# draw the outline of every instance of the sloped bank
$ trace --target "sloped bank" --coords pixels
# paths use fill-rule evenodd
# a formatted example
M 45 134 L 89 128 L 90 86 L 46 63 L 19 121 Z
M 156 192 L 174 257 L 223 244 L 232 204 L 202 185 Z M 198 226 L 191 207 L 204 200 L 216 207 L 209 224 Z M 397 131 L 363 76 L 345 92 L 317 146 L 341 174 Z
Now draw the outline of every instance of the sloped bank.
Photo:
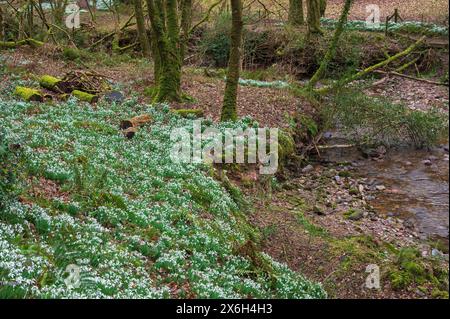
M 247 222 L 245 216 L 221 184 L 211 177 L 211 167 L 201 164 L 175 164 L 169 158 L 171 128 L 192 126 L 191 120 L 178 117 L 170 112 L 167 106 L 138 105 L 133 99 L 120 105 L 99 103 L 94 107 L 70 98 L 69 102 L 54 104 L 38 104 L 19 102 L 3 96 L 0 100 L 0 120 L 4 133 L 2 144 L 10 149 L 14 144 L 20 155 L 16 172 L 18 195 L 3 202 L 0 220 L 0 297 L 29 298 L 241 298 L 325 298 L 326 294 L 319 284 L 312 282 L 256 249 L 252 242 L 259 235 Z M 144 113 L 150 113 L 153 124 L 141 128 L 132 140 L 127 140 L 118 130 L 119 120 Z M 73 263 L 79 271 L 80 281 L 67 272 Z M 249 124 L 242 120 L 234 125 L 245 126 Z

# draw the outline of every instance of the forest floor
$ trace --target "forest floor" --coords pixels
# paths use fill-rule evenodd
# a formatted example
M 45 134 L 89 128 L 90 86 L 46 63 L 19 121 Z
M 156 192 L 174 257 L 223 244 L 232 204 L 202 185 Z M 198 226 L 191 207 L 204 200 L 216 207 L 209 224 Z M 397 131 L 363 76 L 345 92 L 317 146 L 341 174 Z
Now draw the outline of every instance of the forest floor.
M 85 69 L 93 70 L 115 83 L 120 83 L 121 87 L 127 95 L 137 94 L 141 102 L 147 100 L 145 89 L 154 85 L 152 67 L 147 61 L 140 59 L 105 58 L 103 61 L 96 59 L 96 62 L 74 62 L 61 59 L 59 54 L 46 47 L 36 50 L 25 47 L 16 50 L 3 53 L 6 65 L 11 68 L 24 73 L 25 78 L 32 75 L 39 76 L 47 74 L 57 77 L 64 75 L 68 70 Z M 308 115 L 312 110 L 311 106 L 306 100 L 293 96 L 288 89 L 272 88 L 263 88 L 240 85 L 238 99 L 238 116 L 251 116 L 264 126 L 285 127 L 289 125 L 288 119 L 299 109 Z M 364 93 L 373 96 L 389 97 L 394 103 L 403 103 L 412 109 L 428 110 L 434 106 L 448 112 L 448 87 L 393 76 L 381 84 L 368 87 Z M 216 121 L 220 118 L 220 113 L 225 82 L 222 78 L 207 76 L 204 68 L 184 67 L 182 82 L 182 90 L 195 99 L 194 103 L 174 105 L 175 108 L 199 108 L 203 110 L 205 115 Z M 430 77 L 429 79 L 439 81 L 439 78 Z
M 263 234 L 262 249 L 277 260 L 288 264 L 291 268 L 304 274 L 310 278 L 322 282 L 330 297 L 339 298 L 419 298 L 442 297 L 442 269 L 448 269 L 448 235 L 446 244 L 425 238 L 418 233 L 416 226 L 400 218 L 380 215 L 367 198 L 382 191 L 364 177 L 356 175 L 359 159 L 353 162 L 324 164 L 312 161 L 309 169 L 294 174 L 286 181 L 268 186 L 255 183 L 254 172 L 240 172 L 233 180 L 238 183 L 253 205 L 249 219 Z M 2 52 L 3 59 L 11 73 L 0 79 L 0 90 L 7 88 L 11 76 L 19 76 L 24 80 L 47 74 L 60 77 L 70 70 L 87 68 L 108 78 L 126 96 L 137 96 L 140 101 L 148 102 L 144 90 L 154 84 L 151 64 L 141 59 L 103 56 L 83 62 L 66 61 L 50 47 L 33 50 L 24 46 L 15 50 Z M 303 99 L 293 96 L 288 89 L 262 88 L 240 85 L 238 99 L 238 115 L 251 116 L 263 126 L 289 127 L 289 117 L 299 110 L 306 114 L 311 112 L 311 106 Z M 448 113 L 449 93 L 448 87 L 397 77 L 392 77 L 384 83 L 366 88 L 367 95 L 389 97 L 390 101 L 405 103 L 410 109 L 428 110 L 434 106 Z M 208 76 L 202 68 L 186 67 L 183 72 L 182 90 L 196 100 L 192 104 L 173 105 L 174 108 L 198 108 L 215 121 L 219 120 L 225 82 L 221 77 Z M 382 289 L 367 289 L 364 285 L 368 274 L 365 267 L 370 264 L 379 265 L 382 278 Z M 421 273 L 413 275 L 417 281 L 411 279 L 402 256 L 412 249 L 418 250 L 419 254 L 408 255 L 406 262 Z M 46 196 L 61 196 L 53 185 L 42 179 L 40 189 L 46 189 Z M 437 150 L 437 161 L 448 162 L 448 144 Z M 333 8 L 332 0 L 328 7 Z M 395 193 L 396 189 L 387 189 Z

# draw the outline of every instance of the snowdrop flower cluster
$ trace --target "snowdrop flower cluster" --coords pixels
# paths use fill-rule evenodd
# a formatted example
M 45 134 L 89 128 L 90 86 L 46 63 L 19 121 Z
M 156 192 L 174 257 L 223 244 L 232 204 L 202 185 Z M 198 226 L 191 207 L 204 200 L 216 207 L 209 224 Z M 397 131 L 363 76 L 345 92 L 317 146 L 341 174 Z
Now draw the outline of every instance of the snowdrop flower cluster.
M 267 82 L 269 81 L 263 81 L 248 79 L 244 79 L 240 78 L 239 80 L 239 84 L 245 86 L 251 86 L 263 88 L 279 88 L 277 89 L 289 88 L 290 85 L 287 82 L 279 80 L 275 81 Z
M 37 298 L 168 298 L 173 296 L 173 282 L 179 287 L 180 294 L 206 298 L 271 297 L 294 298 L 322 298 L 326 296 L 320 284 L 313 283 L 266 256 L 267 263 L 273 265 L 275 283 L 258 271 L 249 259 L 236 253 L 234 248 L 244 244 L 248 239 L 242 218 L 238 218 L 239 207 L 221 184 L 210 176 L 211 167 L 205 164 L 172 163 L 169 154 L 171 147 L 170 134 L 173 128 L 192 126 L 192 120 L 181 118 L 170 112 L 167 105 L 139 105 L 133 98 L 119 105 L 100 103 L 95 107 L 70 99 L 66 103 L 38 104 L 18 102 L 0 93 L 0 125 L 6 129 L 8 141 L 20 144 L 25 162 L 21 168 L 23 173 L 53 181 L 58 185 L 57 194 L 47 194 L 44 186 L 36 183 L 39 179 L 27 178 L 23 192 L 27 198 L 26 202 L 11 201 L 0 215 L 0 295 Z M 127 140 L 118 129 L 119 120 L 144 113 L 151 114 L 152 124 L 141 127 L 133 139 Z M 67 268 L 71 264 L 79 268 L 79 286 L 69 288 Z M 218 124 L 218 129 L 258 125 L 247 118 L 236 123 Z M 28 192 L 34 179 L 34 187 L 44 188 L 36 194 Z M 204 120 L 204 126 L 213 125 L 210 120 Z M 37 108 L 39 112 L 28 112 Z
M 388 28 L 390 31 L 411 30 L 416 30 L 428 33 L 428 34 L 443 35 L 443 36 L 448 35 L 448 27 L 441 26 L 431 23 L 427 23 L 415 21 L 404 21 L 396 23 L 394 22 L 389 22 Z M 346 23 L 346 28 L 351 30 L 384 32 L 386 28 L 385 21 L 378 24 L 369 24 L 365 21 L 359 20 L 351 20 Z M 329 18 L 321 18 L 321 23 L 327 28 L 334 29 L 339 21 Z
M 290 86 L 288 82 L 279 80 L 273 81 L 262 81 L 258 80 L 248 79 L 239 78 L 238 83 L 243 86 L 249 86 L 263 88 L 275 88 L 280 89 L 289 88 Z M 222 78 L 226 81 L 226 77 Z

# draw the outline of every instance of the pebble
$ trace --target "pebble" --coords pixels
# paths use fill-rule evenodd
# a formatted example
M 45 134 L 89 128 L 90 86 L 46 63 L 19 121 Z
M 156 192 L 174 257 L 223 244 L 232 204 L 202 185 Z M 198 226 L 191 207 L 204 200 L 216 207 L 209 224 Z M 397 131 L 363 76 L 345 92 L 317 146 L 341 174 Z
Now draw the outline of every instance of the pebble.
M 308 165 L 302 169 L 302 173 L 307 173 L 312 171 L 313 169 L 314 171 L 314 167 L 312 165 Z
M 324 207 L 323 207 L 319 205 L 315 205 L 313 208 L 313 213 L 317 214 L 318 215 L 326 215 L 326 211 L 325 211 Z
M 378 191 L 382 191 L 386 189 L 387 188 L 383 185 L 378 185 L 375 187 Z
M 353 213 L 347 216 L 348 219 L 351 220 L 357 221 L 358 220 L 359 220 L 366 216 L 364 216 L 364 212 L 361 211 L 356 209 Z
M 124 98 L 123 94 L 121 92 L 115 91 L 111 91 L 107 93 L 106 92 L 105 97 L 106 101 L 111 102 L 111 103 L 114 102 L 119 103 L 123 102 Z
M 426 294 L 425 293 L 418 289 L 416 289 L 416 294 L 421 297 L 426 297 Z
M 334 178 L 335 180 L 338 184 L 342 184 L 342 181 L 340 176 L 336 175 Z
M 403 221 L 403 226 L 409 229 L 413 229 L 415 228 L 415 224 L 413 220 L 412 219 L 408 219 Z
M 333 136 L 332 132 L 325 132 L 323 135 L 324 138 L 329 139 Z
M 422 163 L 423 164 L 427 166 L 431 166 L 432 164 L 431 160 L 427 159 L 428 160 L 423 160 Z
M 443 255 L 443 253 L 437 249 L 433 248 L 431 252 L 431 255 L 434 257 L 442 257 Z
M 359 192 L 362 194 L 364 190 L 364 186 L 360 184 L 359 183 L 358 188 Z

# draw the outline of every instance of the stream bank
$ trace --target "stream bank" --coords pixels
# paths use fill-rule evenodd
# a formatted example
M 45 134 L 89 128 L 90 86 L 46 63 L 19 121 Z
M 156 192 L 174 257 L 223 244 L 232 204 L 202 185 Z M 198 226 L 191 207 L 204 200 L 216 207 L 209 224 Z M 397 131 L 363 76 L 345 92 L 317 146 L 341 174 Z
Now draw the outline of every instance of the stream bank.
M 300 271 L 309 277 L 321 281 L 331 298 L 435 298 L 448 288 L 448 238 L 425 236 L 415 227 L 423 225 L 414 218 L 414 223 L 397 215 L 389 216 L 378 210 L 370 196 L 375 196 L 364 184 L 366 177 L 358 177 L 361 167 L 347 165 L 314 163 L 312 168 L 298 176 L 271 188 L 253 188 L 244 190 L 253 199 L 254 211 L 249 219 L 261 232 L 263 239 L 261 244 L 264 251 L 279 261 L 285 262 L 293 269 Z M 413 263 L 426 270 L 425 274 L 434 274 L 424 278 L 409 274 L 399 262 L 404 251 L 413 251 L 414 259 Z M 380 268 L 381 280 L 381 289 L 367 289 L 364 284 L 367 277 L 366 266 L 374 264 Z M 399 285 L 397 277 L 399 273 L 412 280 L 402 278 Z M 376 190 L 380 198 L 390 193 Z
M 322 151 L 320 158 L 311 159 L 311 163 L 285 182 L 264 188 L 247 188 L 246 192 L 252 198 L 255 209 L 251 216 L 252 223 L 260 229 L 263 238 L 262 247 L 269 254 L 277 259 L 323 283 L 332 298 L 431 298 L 442 297 L 448 286 L 448 144 L 429 150 L 403 149 L 378 149 L 377 156 L 367 158 L 367 155 L 352 147 L 332 148 Z M 366 267 L 372 264 L 379 266 L 381 277 L 381 289 L 367 289 L 365 283 L 367 276 Z M 426 276 L 410 275 L 401 261 L 405 252 L 413 252 L 412 264 L 424 269 Z

